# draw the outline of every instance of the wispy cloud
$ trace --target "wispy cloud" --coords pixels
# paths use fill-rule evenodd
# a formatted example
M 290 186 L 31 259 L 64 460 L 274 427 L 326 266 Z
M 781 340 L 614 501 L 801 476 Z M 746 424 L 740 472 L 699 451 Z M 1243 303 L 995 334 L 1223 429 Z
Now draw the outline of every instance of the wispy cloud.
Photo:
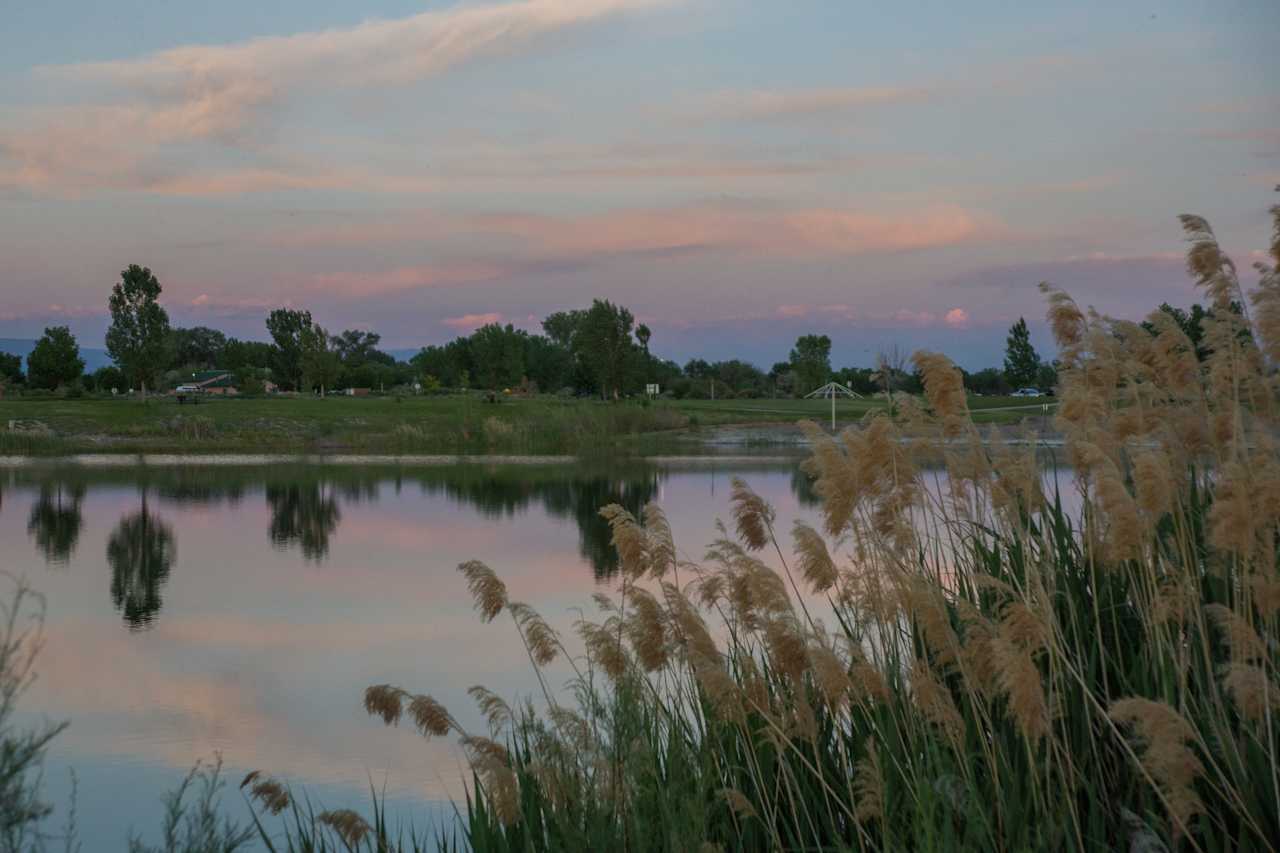
M 906 87 L 863 87 L 760 90 L 718 94 L 706 103 L 704 115 L 708 117 L 757 121 L 855 114 L 872 107 L 908 103 L 920 103 L 938 96 L 940 89 L 932 86 Z
M 441 320 L 442 324 L 459 332 L 471 332 L 485 325 L 494 324 L 501 324 L 505 319 L 503 314 L 496 312 L 488 312 L 484 313 L 470 313 L 455 317 L 451 317 Z
M 742 205 L 699 205 L 683 207 L 614 211 L 592 216 L 563 218 L 534 215 L 489 216 L 478 220 L 474 227 L 515 235 L 551 253 L 566 255 L 609 255 L 683 250 L 688 251 L 739 250 L 763 254 L 850 254 L 930 248 L 978 240 L 989 234 L 993 224 L 985 215 L 959 208 L 941 206 L 895 214 L 820 208 L 780 209 Z
M 473 60 L 515 53 L 551 34 L 635 10 L 661 5 L 672 0 L 520 0 L 425 12 L 398 19 L 369 21 L 353 27 L 260 38 L 220 45 L 184 45 L 134 59 L 41 67 L 35 71 L 39 80 L 79 87 L 74 105 L 31 115 L 20 129 L 0 129 L 0 185 L 31 191 L 79 191 L 87 189 L 136 189 L 175 194 L 212 195 L 271 189 L 348 187 L 350 176 L 297 173 L 290 169 L 259 169 L 204 176 L 166 170 L 156 155 L 168 145 L 200 142 L 254 148 L 261 130 L 280 103 L 303 93 L 402 85 L 433 77 Z

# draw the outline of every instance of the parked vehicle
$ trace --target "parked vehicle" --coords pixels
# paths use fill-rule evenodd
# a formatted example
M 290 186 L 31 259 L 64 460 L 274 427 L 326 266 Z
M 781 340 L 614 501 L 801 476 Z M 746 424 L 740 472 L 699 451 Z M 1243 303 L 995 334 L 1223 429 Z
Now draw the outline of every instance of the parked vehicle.
M 1042 396 L 1041 391 L 1036 388 L 1031 388 L 1022 388 L 1012 393 L 1012 397 L 1038 397 Z

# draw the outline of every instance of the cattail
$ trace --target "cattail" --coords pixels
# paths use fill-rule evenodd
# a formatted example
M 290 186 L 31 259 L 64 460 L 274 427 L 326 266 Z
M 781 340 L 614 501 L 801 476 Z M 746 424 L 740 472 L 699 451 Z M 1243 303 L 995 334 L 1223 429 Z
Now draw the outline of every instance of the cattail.
M 964 722 L 948 689 L 940 683 L 928 665 L 922 661 L 917 661 L 913 667 L 911 679 L 912 694 L 918 708 L 926 719 L 941 729 L 955 748 L 959 751 L 964 731 Z
M 1108 522 L 1106 546 L 1110 558 L 1114 560 L 1132 559 L 1139 556 L 1145 535 L 1135 503 L 1114 464 L 1105 459 L 1095 469 L 1097 492 L 1101 508 Z
M 1280 712 L 1280 686 L 1269 679 L 1261 667 L 1247 664 L 1233 663 L 1227 666 L 1222 681 L 1223 687 L 1230 696 L 1244 717 L 1254 722 L 1263 722 L 1269 713 Z
M 1266 646 L 1248 621 L 1227 606 L 1217 603 L 1204 605 L 1204 611 L 1223 634 L 1231 653 L 1232 660 L 1238 662 L 1266 659 Z
M 347 809 L 324 811 L 318 815 L 319 822 L 331 828 L 349 849 L 360 845 L 372 830 L 364 818 L 354 811 Z
M 695 676 L 710 705 L 722 719 L 741 722 L 745 719 L 741 693 L 739 685 L 727 672 L 719 660 L 696 657 L 691 659 Z
M 526 604 L 514 601 L 508 606 L 521 630 L 532 657 L 539 666 L 546 666 L 553 662 L 559 653 L 559 639 L 557 634 L 533 608 Z
M 911 358 L 918 372 L 922 375 L 925 393 L 934 414 L 943 420 L 945 434 L 953 436 L 959 434 L 968 420 L 968 410 L 961 371 L 944 355 L 925 351 L 918 351 Z
M 481 712 L 486 718 L 491 732 L 497 732 L 512 722 L 513 716 L 512 711 L 507 702 L 497 695 L 482 686 L 477 685 L 469 688 L 467 692 L 476 702 Z
M 792 616 L 770 618 L 764 625 L 764 637 L 773 669 L 796 681 L 800 679 L 807 667 L 808 659 L 804 635 L 798 623 Z
M 821 506 L 826 532 L 832 536 L 839 536 L 850 524 L 859 496 L 857 477 L 849 457 L 832 438 L 811 422 L 802 421 L 798 423 L 812 448 L 812 455 L 802 465 L 802 470 L 814 479 L 813 490 L 822 500 Z
M 1030 653 L 1003 634 L 992 639 L 989 646 L 994 659 L 999 687 L 1008 700 L 1008 707 L 1022 734 L 1033 744 L 1037 744 L 1049 734 L 1050 717 L 1039 670 Z
M 1059 346 L 1063 351 L 1063 363 L 1069 367 L 1074 365 L 1077 349 L 1083 342 L 1087 328 L 1085 317 L 1073 299 L 1063 291 L 1043 281 L 1040 285 L 1041 291 L 1046 297 L 1049 304 L 1047 319 L 1055 339 Z
M 900 581 L 899 588 L 902 609 L 908 613 L 919 631 L 937 666 L 944 667 L 954 662 L 959 648 L 959 642 L 943 600 L 938 590 L 919 577 Z
M 646 672 L 653 672 L 666 665 L 668 658 L 668 625 L 663 610 L 655 598 L 645 590 L 637 588 L 632 590 L 632 614 L 627 621 L 626 632 L 638 660 Z
M 793 537 L 798 558 L 798 568 L 801 574 L 814 592 L 819 594 L 828 592 L 838 581 L 839 575 L 824 540 L 818 532 L 804 522 L 796 521 L 793 528 Z
M 1002 637 L 1030 653 L 1034 653 L 1046 647 L 1048 640 L 1049 630 L 1043 618 L 1024 602 L 1016 601 L 1004 608 L 1001 618 L 999 632 Z
M 584 641 L 590 659 L 599 664 L 606 674 L 616 683 L 625 675 L 629 662 L 625 651 L 621 645 L 616 627 L 604 626 L 580 621 L 577 631 Z
M 558 733 L 575 753 L 585 753 L 594 751 L 597 746 L 591 724 L 581 716 L 570 709 L 557 705 L 548 709 L 547 715 Z
M 718 793 L 739 817 L 748 818 L 757 817 L 757 811 L 746 795 L 736 788 L 721 788 Z
M 636 579 L 644 575 L 648 566 L 647 552 L 648 547 L 646 534 L 630 512 L 618 504 L 610 504 L 600 510 L 600 515 L 606 519 L 612 531 L 612 544 L 618 553 L 621 571 L 627 578 Z
M 643 514 L 648 543 L 649 577 L 660 581 L 669 572 L 676 568 L 678 561 L 672 533 L 668 520 L 663 510 L 655 503 L 651 502 L 645 506 Z
M 1209 513 L 1210 540 L 1217 548 L 1243 555 L 1251 553 L 1256 541 L 1255 524 L 1257 520 L 1253 504 L 1249 473 L 1243 465 L 1237 462 L 1229 462 L 1223 467 L 1215 489 L 1214 500 Z
M 787 723 L 787 733 L 790 738 L 815 743 L 818 735 L 818 725 L 815 711 L 803 693 L 797 693 L 791 700 L 789 704 L 789 713 Z
M 875 820 L 883 820 L 885 787 L 884 778 L 876 742 L 874 738 L 868 737 L 865 744 L 865 758 L 857 762 L 854 778 L 854 789 L 856 800 L 855 816 L 858 821 L 863 823 Z
M 403 711 L 402 702 L 408 695 L 405 691 L 391 685 L 384 684 L 371 686 L 365 690 L 364 705 L 368 714 L 382 717 L 385 724 L 389 725 L 398 724 Z
M 1261 617 L 1267 619 L 1275 617 L 1280 611 L 1280 578 L 1270 578 L 1258 575 L 1250 579 L 1249 583 L 1254 605 Z
M 1280 362 L 1280 259 L 1277 259 L 1276 266 L 1268 270 L 1259 263 L 1258 267 L 1261 274 L 1258 287 L 1251 292 L 1251 300 L 1254 306 L 1253 321 L 1263 350 L 1273 365 Z
M 1223 313 L 1232 311 L 1232 303 L 1240 295 L 1234 262 L 1222 252 L 1216 237 L 1207 221 L 1200 216 L 1184 214 L 1179 217 L 1191 246 L 1187 253 L 1187 270 L 1206 291 L 1212 300 L 1215 311 Z
M 862 657 L 856 657 L 853 662 L 850 669 L 850 679 L 855 699 L 859 701 L 868 701 L 882 703 L 888 703 L 891 697 L 891 693 L 883 675 L 876 667 Z
M 425 737 L 446 735 L 452 726 L 452 721 L 444 707 L 433 698 L 427 695 L 415 695 L 409 703 L 407 711 L 422 735 Z
M 1152 362 L 1158 378 L 1158 383 L 1163 390 L 1180 395 L 1186 395 L 1196 392 L 1199 387 L 1199 366 L 1195 346 L 1171 315 L 1164 310 L 1156 310 L 1149 315 L 1146 322 L 1157 331 L 1151 347 Z
M 486 622 L 492 621 L 506 606 L 508 602 L 507 591 L 505 585 L 488 566 L 479 561 L 473 560 L 459 564 L 458 569 L 467 579 L 469 589 L 473 597 L 475 608 Z
M 748 651 L 740 649 L 734 653 L 733 662 L 736 678 L 741 687 L 747 706 L 764 710 L 772 709 L 773 696 L 768 683 L 761 673 L 752 654 Z
M 481 761 L 495 761 L 505 764 L 510 760 L 508 751 L 505 747 L 489 738 L 478 736 L 464 736 L 459 741 L 467 751 L 474 763 Z
M 1133 475 L 1138 505 L 1150 519 L 1155 520 L 1172 510 L 1174 493 L 1168 457 L 1161 451 L 1149 451 L 1136 455 L 1133 464 Z
M 996 627 L 970 602 L 961 598 L 957 603 L 957 609 L 965 626 L 963 641 L 959 653 L 960 668 L 971 687 L 984 696 L 992 696 L 998 688 L 998 677 L 997 668 L 991 645 L 996 635 Z
M 830 710 L 837 711 L 849 703 L 853 685 L 846 665 L 833 650 L 824 645 L 815 643 L 809 646 L 808 651 L 810 670 L 814 681 Z
M 521 812 L 518 777 L 508 763 L 505 749 L 489 741 L 487 745 L 479 749 L 475 743 L 467 744 L 471 755 L 471 766 L 479 779 L 490 807 L 504 826 L 511 826 L 519 820 Z
M 772 507 L 762 498 L 750 489 L 744 481 L 735 477 L 732 481 L 731 501 L 732 511 L 738 535 L 749 550 L 760 550 L 768 544 L 771 538 L 771 530 L 775 515 Z
M 1179 834 L 1189 831 L 1189 821 L 1204 808 L 1194 789 L 1195 779 L 1203 773 L 1203 767 L 1190 744 L 1196 740 L 1193 728 L 1177 711 L 1165 704 L 1142 698 L 1135 697 L 1114 702 L 1109 709 L 1109 717 L 1116 723 L 1131 726 L 1144 747 L 1139 760 L 1146 773 L 1154 780 L 1161 793 Z
M 694 606 L 682 592 L 672 584 L 663 584 L 663 591 L 673 636 L 689 656 L 698 656 L 705 659 L 714 659 L 719 657 L 719 652 L 705 622 Z
M 246 775 L 239 786 L 241 790 L 250 785 L 250 796 L 260 802 L 264 808 L 273 815 L 277 815 L 291 805 L 291 797 L 284 785 L 271 777 L 262 777 L 260 771 L 255 770 Z

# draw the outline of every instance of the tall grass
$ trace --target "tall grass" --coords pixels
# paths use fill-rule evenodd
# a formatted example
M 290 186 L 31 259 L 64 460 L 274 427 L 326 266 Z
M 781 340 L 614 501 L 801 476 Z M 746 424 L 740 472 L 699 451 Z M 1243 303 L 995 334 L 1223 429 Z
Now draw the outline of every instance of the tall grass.
M 561 638 L 529 606 L 510 600 L 500 577 L 479 562 L 461 566 L 483 620 L 509 620 L 544 688 L 538 702 L 510 703 L 483 687 L 471 689 L 490 729 L 468 732 L 432 697 L 385 684 L 368 688 L 365 708 L 388 724 L 411 723 L 426 737 L 458 737 L 471 760 L 476 785 L 466 804 L 466 835 L 474 850 L 1271 850 L 1280 842 L 1280 567 L 1276 558 L 1280 503 L 1276 364 L 1280 359 L 1280 272 L 1269 266 L 1248 301 L 1206 222 L 1185 216 L 1189 269 L 1214 305 L 1205 364 L 1179 328 L 1157 313 L 1155 332 L 1082 310 L 1063 292 L 1044 287 L 1062 364 L 1060 429 L 1073 481 L 1044 478 L 1036 448 L 980 435 L 968 414 L 959 371 L 941 354 L 916 353 L 928 407 L 907 406 L 899 422 L 878 416 L 833 438 L 809 425 L 814 453 L 806 465 L 822 503 L 822 531 L 797 523 L 786 548 L 772 508 L 740 481 L 732 492 L 733 522 L 697 564 L 680 558 L 661 509 L 650 505 L 638 519 L 619 507 L 605 507 L 622 568 L 613 596 L 597 595 L 600 616 L 577 625 L 585 654 L 571 656 Z M 919 465 L 922 452 L 944 459 L 948 477 L 934 480 Z M 1280 206 L 1272 255 L 1280 266 Z M 569 698 L 551 688 L 569 678 Z

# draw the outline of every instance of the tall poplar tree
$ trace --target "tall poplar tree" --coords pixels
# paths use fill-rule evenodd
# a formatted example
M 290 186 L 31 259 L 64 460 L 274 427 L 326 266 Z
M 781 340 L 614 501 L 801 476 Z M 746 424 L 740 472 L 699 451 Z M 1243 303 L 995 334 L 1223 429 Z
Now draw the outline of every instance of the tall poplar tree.
M 112 323 L 106 335 L 106 347 L 109 354 L 131 381 L 138 381 L 144 402 L 149 382 L 154 387 L 155 378 L 168 366 L 171 335 L 169 319 L 166 310 L 157 302 L 162 287 L 150 269 L 133 264 L 121 273 L 121 282 L 114 286 L 109 301 Z

